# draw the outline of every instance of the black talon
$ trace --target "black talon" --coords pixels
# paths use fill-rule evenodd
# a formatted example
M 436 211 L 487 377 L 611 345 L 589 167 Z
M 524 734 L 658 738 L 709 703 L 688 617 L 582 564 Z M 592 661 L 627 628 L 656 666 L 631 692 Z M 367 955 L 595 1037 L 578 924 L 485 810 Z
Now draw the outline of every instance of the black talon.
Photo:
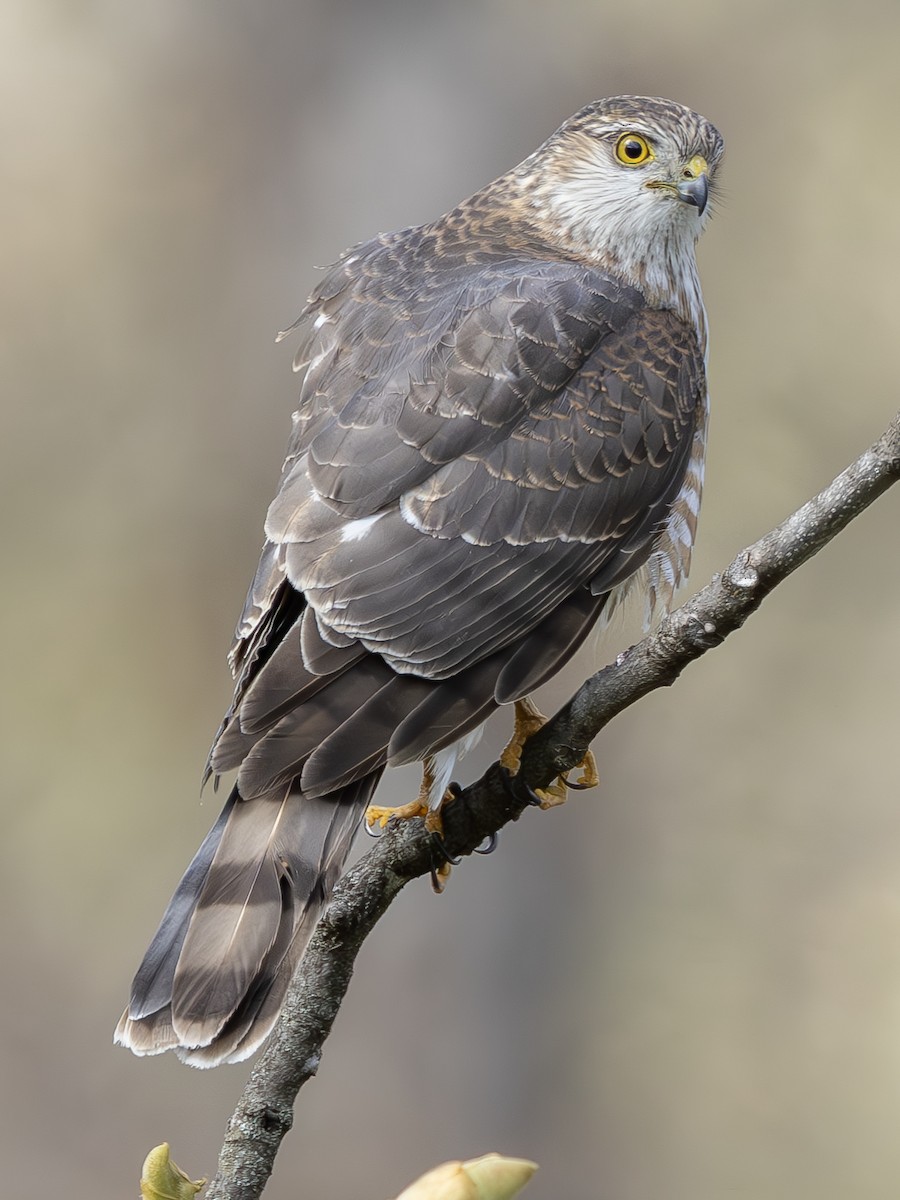
M 500 773 L 501 781 L 507 793 L 513 801 L 531 806 L 541 807 L 543 802 L 534 790 L 522 781 L 505 766 L 500 766 Z
M 477 854 L 482 855 L 489 855 L 495 851 L 499 842 L 499 831 L 494 831 L 473 851 Z
M 566 775 L 560 775 L 559 778 L 563 783 L 567 789 L 576 790 L 589 790 L 593 785 L 592 784 L 570 781 Z
M 379 831 L 376 831 L 375 822 L 371 825 L 364 819 L 363 824 L 367 835 L 375 840 L 379 839 L 383 836 L 384 828 L 380 827 Z
M 430 833 L 432 845 L 439 853 L 443 861 L 451 866 L 457 866 L 461 861 L 461 857 L 454 857 L 448 850 L 441 834 L 435 830 Z
M 436 830 L 430 832 L 430 844 L 432 851 L 432 864 L 430 868 L 430 874 L 432 889 L 434 893 L 439 895 L 443 893 L 445 886 L 445 881 L 440 878 L 438 873 L 441 867 L 445 865 L 453 866 L 458 865 L 461 859 L 450 854 L 440 833 Z M 441 861 L 436 861 L 438 854 Z

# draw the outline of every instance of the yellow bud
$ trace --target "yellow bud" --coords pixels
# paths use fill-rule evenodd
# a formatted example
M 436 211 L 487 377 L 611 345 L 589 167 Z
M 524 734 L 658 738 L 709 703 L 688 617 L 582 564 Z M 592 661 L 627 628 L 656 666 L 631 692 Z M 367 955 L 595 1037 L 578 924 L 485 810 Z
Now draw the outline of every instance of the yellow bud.
M 537 1164 L 527 1160 L 504 1157 L 495 1153 L 491 1153 L 463 1163 L 463 1169 L 475 1185 L 477 1200 L 508 1200 L 522 1189 L 531 1178 L 537 1169 Z
M 442 1164 L 423 1175 L 403 1191 L 395 1200 L 479 1200 L 474 1185 L 463 1169 L 463 1165 L 459 1160 Z
M 150 1151 L 143 1164 L 140 1184 L 142 1200 L 191 1200 L 207 1182 L 205 1178 L 194 1182 L 171 1161 L 169 1144 L 164 1143 Z
M 400 1194 L 395 1200 L 510 1200 L 529 1180 L 537 1168 L 536 1164 L 526 1160 L 506 1158 L 494 1153 L 464 1162 L 455 1161 L 442 1164 L 423 1175 Z

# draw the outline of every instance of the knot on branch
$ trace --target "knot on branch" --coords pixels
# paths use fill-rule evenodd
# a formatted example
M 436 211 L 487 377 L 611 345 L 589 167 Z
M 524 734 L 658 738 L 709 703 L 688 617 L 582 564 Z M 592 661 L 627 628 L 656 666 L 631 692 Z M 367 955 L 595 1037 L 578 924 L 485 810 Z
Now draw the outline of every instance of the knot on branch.
M 284 1106 L 274 1107 L 268 1104 L 262 1109 L 260 1116 L 260 1125 L 267 1134 L 279 1134 L 279 1140 L 291 1128 L 293 1121 L 293 1113 L 291 1108 Z
M 743 598 L 757 590 L 760 584 L 760 575 L 758 570 L 752 562 L 748 551 L 743 551 L 726 570 L 721 577 L 721 585 L 730 595 Z
M 686 662 L 721 643 L 727 633 L 720 630 L 715 622 L 695 612 L 688 605 L 671 614 L 660 626 L 653 649 L 654 674 L 658 674 L 660 683 L 664 685 L 674 681 L 680 674 Z
M 230 1120 L 226 1134 L 226 1143 L 236 1147 L 266 1146 L 277 1147 L 287 1132 L 291 1129 L 293 1122 L 293 1107 L 287 1103 L 283 1104 L 270 1101 L 254 1102 L 245 1098 L 244 1103 L 238 1107 Z
M 589 750 L 589 743 L 585 745 L 559 742 L 553 749 L 551 760 L 553 773 L 551 778 L 565 775 L 583 761 Z

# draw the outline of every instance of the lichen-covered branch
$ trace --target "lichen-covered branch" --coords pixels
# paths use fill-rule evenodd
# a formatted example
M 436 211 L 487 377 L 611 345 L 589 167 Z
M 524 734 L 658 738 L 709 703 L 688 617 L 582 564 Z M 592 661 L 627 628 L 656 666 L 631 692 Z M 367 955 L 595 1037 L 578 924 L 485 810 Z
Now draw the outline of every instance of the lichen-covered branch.
M 658 629 L 588 680 L 565 707 L 526 743 L 517 780 L 539 789 L 578 764 L 593 739 L 612 718 L 652 690 L 673 684 L 685 667 L 738 629 L 769 593 L 900 478 L 900 412 L 880 439 L 820 494 L 739 555 L 720 575 L 662 622 Z M 287 998 L 282 1017 L 255 1066 L 229 1124 L 209 1200 L 254 1200 L 261 1195 L 283 1136 L 291 1126 L 296 1093 L 318 1067 L 321 1051 L 349 984 L 357 952 L 370 931 L 405 884 L 435 868 L 434 845 L 419 821 L 392 825 L 376 845 L 341 881 L 315 932 Z M 509 789 L 497 763 L 445 810 L 445 845 L 452 855 L 470 854 L 483 840 L 520 815 L 529 802 L 524 789 Z

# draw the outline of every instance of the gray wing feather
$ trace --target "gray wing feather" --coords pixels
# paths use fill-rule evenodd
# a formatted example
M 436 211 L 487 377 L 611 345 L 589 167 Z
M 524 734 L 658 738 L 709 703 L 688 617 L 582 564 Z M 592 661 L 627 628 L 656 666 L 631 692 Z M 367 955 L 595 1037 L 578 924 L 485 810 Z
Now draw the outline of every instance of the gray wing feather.
M 607 278 L 567 264 L 516 264 L 517 278 L 508 278 L 507 267 L 482 269 L 499 289 L 482 308 L 464 308 L 479 289 L 437 297 L 450 314 L 437 347 L 405 335 L 401 320 L 383 351 L 398 376 L 396 342 L 415 353 L 403 362 L 410 382 L 402 402 L 355 404 L 329 395 L 326 382 L 308 407 L 318 431 L 307 441 L 299 421 L 284 486 L 269 512 L 267 534 L 282 543 L 287 576 L 314 607 L 319 628 L 358 642 L 396 669 L 446 679 L 523 636 L 579 584 L 632 572 L 646 558 L 684 477 L 695 415 L 706 385 L 695 334 L 672 313 L 652 311 Z M 376 352 L 369 343 L 354 354 L 360 378 L 375 370 Z M 371 527 L 357 534 L 346 523 L 372 518 Z M 341 338 L 340 317 L 328 329 L 331 338 Z

